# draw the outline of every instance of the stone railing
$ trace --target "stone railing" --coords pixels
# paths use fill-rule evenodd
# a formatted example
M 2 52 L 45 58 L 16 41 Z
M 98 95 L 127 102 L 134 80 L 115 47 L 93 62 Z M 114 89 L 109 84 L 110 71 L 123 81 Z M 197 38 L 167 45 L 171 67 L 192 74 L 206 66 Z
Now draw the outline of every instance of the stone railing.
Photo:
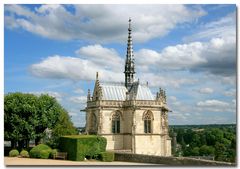
M 162 164 L 172 166 L 236 166 L 236 163 L 232 163 L 224 162 L 209 160 L 198 159 L 185 157 L 166 157 L 162 156 L 146 155 L 142 154 L 124 153 L 116 152 L 115 155 L 115 161 L 137 162 L 142 163 L 143 163 Z
M 88 107 L 95 107 L 104 106 L 109 107 L 107 106 L 112 107 L 124 107 L 122 106 L 127 107 L 138 106 L 142 107 L 146 106 L 147 107 L 157 107 L 166 106 L 166 104 L 164 104 L 160 101 L 154 100 L 131 100 L 123 101 L 107 100 L 100 100 L 98 101 L 90 101 L 87 103 Z
M 124 106 L 148 106 L 155 107 L 164 106 L 164 105 L 161 101 L 153 100 L 127 100 L 129 101 L 124 101 Z
M 89 107 L 94 107 L 105 106 L 109 107 L 107 106 L 112 107 L 122 107 L 123 105 L 123 101 L 115 101 L 111 100 L 107 101 L 103 100 L 98 100 L 100 101 L 91 101 L 87 103 L 88 108 Z

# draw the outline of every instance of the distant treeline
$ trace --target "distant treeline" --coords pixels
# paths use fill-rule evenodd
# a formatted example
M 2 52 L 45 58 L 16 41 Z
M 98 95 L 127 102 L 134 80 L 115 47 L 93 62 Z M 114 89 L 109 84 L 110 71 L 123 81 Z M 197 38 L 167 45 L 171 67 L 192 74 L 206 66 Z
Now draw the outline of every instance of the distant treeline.
M 175 128 L 186 128 L 184 129 L 189 128 L 214 128 L 229 127 L 236 127 L 236 124 L 202 124 L 200 125 L 169 125 L 170 129 Z
M 173 153 L 176 156 L 188 156 L 201 158 L 212 157 L 212 159 L 220 161 L 235 162 L 236 158 L 236 124 L 211 124 L 207 125 L 173 125 L 169 126 L 170 135 L 173 139 L 172 141 Z M 177 137 L 174 139 L 174 134 Z

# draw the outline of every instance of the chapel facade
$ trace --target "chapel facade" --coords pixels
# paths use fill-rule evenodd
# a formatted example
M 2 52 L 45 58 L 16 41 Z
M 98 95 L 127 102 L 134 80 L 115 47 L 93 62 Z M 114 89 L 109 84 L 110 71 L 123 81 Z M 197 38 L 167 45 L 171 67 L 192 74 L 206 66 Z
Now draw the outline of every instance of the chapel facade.
M 142 154 L 166 156 L 171 156 L 171 138 L 169 137 L 168 116 L 169 109 L 167 108 L 166 95 L 165 91 L 160 88 L 156 95 L 154 96 L 147 84 L 141 84 L 138 79 L 136 82 L 134 78 L 135 70 L 133 50 L 131 31 L 132 31 L 131 24 L 131 19 L 129 19 L 127 50 L 125 65 L 125 83 L 107 82 L 103 82 L 99 80 L 97 72 L 94 89 L 92 95 L 88 89 L 86 113 L 86 132 L 89 134 L 95 134 L 103 136 L 107 139 L 107 150 L 120 151 L 124 151 L 138 154 Z

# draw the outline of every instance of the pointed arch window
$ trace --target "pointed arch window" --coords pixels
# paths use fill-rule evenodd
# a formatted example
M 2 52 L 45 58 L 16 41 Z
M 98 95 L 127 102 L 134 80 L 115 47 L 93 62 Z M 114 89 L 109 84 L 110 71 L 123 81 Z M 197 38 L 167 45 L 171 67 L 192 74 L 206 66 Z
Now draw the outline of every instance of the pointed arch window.
M 153 117 L 151 112 L 149 111 L 148 111 L 143 115 L 144 125 L 144 133 L 152 133 L 152 123 Z
M 115 112 L 112 116 L 112 133 L 120 133 L 120 116 L 119 112 Z

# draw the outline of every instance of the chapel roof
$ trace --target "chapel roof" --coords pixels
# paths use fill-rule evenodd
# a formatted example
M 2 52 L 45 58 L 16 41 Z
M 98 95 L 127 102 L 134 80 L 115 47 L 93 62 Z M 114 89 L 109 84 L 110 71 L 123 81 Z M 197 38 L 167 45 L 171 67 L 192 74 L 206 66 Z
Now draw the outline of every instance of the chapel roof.
M 128 91 L 124 83 L 119 83 L 105 82 L 99 83 L 99 84 L 102 90 L 102 100 L 116 100 L 123 101 L 127 99 L 126 96 L 126 92 Z M 138 82 L 134 82 L 131 87 L 129 91 L 129 99 L 132 100 L 155 100 L 153 95 L 150 89 L 147 85 L 143 84 L 141 84 Z
M 102 100 L 124 100 L 126 99 L 126 95 L 127 89 L 124 84 L 125 83 L 115 83 L 105 82 L 103 83 L 99 83 L 100 86 L 102 90 Z
M 153 95 L 149 87 L 147 87 L 149 86 L 145 84 L 141 84 L 138 82 L 134 82 L 131 87 L 130 90 L 129 95 L 130 93 L 130 99 L 141 100 L 155 100 Z

